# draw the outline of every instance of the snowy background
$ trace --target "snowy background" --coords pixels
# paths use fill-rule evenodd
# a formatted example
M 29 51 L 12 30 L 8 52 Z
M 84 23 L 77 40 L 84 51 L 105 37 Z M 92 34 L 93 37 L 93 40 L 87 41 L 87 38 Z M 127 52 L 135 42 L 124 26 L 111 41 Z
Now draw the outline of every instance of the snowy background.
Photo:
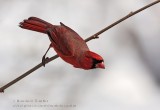
M 104 57 L 106 69 L 87 70 L 76 69 L 59 58 L 55 60 L 31 74 L 12 86 L 6 89 L 4 93 L 0 93 L 0 110 L 7 110 L 60 110 L 98 110 L 159 110 L 160 106 L 160 35 L 160 4 L 157 4 L 116 26 L 110 30 L 102 34 L 99 39 L 88 42 L 90 49 Z M 53 24 L 58 24 L 62 22 L 70 27 L 80 34 L 84 39 L 92 35 L 100 30 L 110 24 L 131 12 L 153 1 L 153 0 L 84 0 L 0 0 L 0 79 L 0 87 L 12 80 L 41 62 L 41 59 L 49 45 L 49 41 L 47 35 L 22 29 L 18 27 L 19 23 L 31 16 L 35 16 L 43 19 Z M 15 105 L 55 105 L 52 107 L 18 107 Z M 49 57 L 57 54 L 51 49 L 48 55 Z M 34 100 L 43 100 L 47 102 L 37 102 Z M 66 105 L 71 105 L 75 107 L 63 107 Z

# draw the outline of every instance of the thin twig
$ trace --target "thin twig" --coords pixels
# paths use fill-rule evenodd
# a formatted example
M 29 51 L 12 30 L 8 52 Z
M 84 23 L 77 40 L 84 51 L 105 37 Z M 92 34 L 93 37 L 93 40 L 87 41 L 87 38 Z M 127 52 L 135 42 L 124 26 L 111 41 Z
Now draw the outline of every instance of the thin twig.
M 91 36 L 84 40 L 87 42 L 93 39 L 99 38 L 99 35 L 115 26 L 125 20 L 138 13 L 156 4 L 160 2 L 160 0 L 156 0 L 158 1 L 155 1 L 137 10 L 133 12 L 131 12 L 127 15 L 115 22 L 103 29 Z M 25 73 L 13 80 L 7 84 L 0 88 L 0 92 L 4 92 L 5 88 L 6 89 L 17 82 L 30 74 L 36 70 L 43 66 L 42 63 L 40 63 Z M 45 64 L 46 64 L 50 62 L 59 57 L 60 56 L 56 55 L 52 57 L 45 60 Z
M 131 12 L 127 15 L 117 21 L 110 25 L 98 32 L 91 36 L 85 40 L 86 42 L 91 40 L 96 38 L 93 36 L 97 36 L 110 29 L 116 25 L 127 19 L 136 14 L 154 5 L 160 2 L 160 0 L 158 0 L 156 1 L 151 3 L 133 12 Z

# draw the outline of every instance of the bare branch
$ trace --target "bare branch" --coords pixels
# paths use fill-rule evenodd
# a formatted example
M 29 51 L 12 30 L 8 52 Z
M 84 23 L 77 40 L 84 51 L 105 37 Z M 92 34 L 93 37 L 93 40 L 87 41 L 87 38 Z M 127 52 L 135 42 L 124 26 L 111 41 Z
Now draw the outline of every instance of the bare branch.
M 91 36 L 85 40 L 86 42 L 91 40 L 94 39 L 94 36 L 97 36 L 110 29 L 116 25 L 127 19 L 140 12 L 156 4 L 160 2 L 160 0 L 158 0 L 156 1 L 151 3 L 133 12 L 132 11 L 127 15 L 115 22 L 105 28 Z
M 91 36 L 84 40 L 87 42 L 93 39 L 99 38 L 99 35 L 115 26 L 125 20 L 142 11 L 160 2 L 160 0 L 156 0 L 158 1 L 155 1 L 137 10 L 133 12 L 131 12 L 127 15 L 115 22 L 103 29 Z M 20 76 L 13 80 L 7 84 L 0 88 L 0 92 L 4 92 L 5 88 L 6 89 L 17 82 L 30 74 L 36 70 L 43 66 L 42 63 L 40 63 L 34 67 Z M 45 60 L 45 64 L 46 64 L 54 60 L 60 56 L 56 55 L 52 57 Z

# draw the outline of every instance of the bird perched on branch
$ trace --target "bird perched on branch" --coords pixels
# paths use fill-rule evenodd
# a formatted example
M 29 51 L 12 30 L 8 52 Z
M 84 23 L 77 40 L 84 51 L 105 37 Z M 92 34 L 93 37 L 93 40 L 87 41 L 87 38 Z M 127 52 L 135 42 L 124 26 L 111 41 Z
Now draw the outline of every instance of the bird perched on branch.
M 26 29 L 43 33 L 47 34 L 51 42 L 50 46 L 49 47 L 44 55 L 42 59 L 42 63 L 44 67 L 45 65 L 45 57 L 50 48 L 53 47 L 56 52 L 62 59 L 68 63 L 72 64 L 74 67 L 79 68 L 86 69 L 86 70 L 90 69 L 99 68 L 105 68 L 103 58 L 99 55 L 89 50 L 89 49 L 85 41 L 73 30 L 67 26 L 60 22 L 60 25 L 53 25 L 39 18 L 35 17 L 31 17 L 21 22 L 19 26 L 22 28 Z

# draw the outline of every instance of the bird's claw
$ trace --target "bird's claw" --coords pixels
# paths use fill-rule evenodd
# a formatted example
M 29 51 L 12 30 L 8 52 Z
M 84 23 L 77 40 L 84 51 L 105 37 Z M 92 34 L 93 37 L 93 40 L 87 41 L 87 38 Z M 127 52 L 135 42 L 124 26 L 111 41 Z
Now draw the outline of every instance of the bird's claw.
M 46 59 L 44 55 L 42 58 L 42 64 L 45 68 L 46 61 L 50 58 L 46 57 Z
M 46 52 L 42 58 L 42 64 L 45 68 L 46 60 L 50 58 L 46 57 L 47 52 L 48 52 L 51 47 L 51 43 L 49 46 L 49 47 Z
M 45 68 L 45 59 L 46 61 L 45 54 L 42 58 L 42 64 Z

